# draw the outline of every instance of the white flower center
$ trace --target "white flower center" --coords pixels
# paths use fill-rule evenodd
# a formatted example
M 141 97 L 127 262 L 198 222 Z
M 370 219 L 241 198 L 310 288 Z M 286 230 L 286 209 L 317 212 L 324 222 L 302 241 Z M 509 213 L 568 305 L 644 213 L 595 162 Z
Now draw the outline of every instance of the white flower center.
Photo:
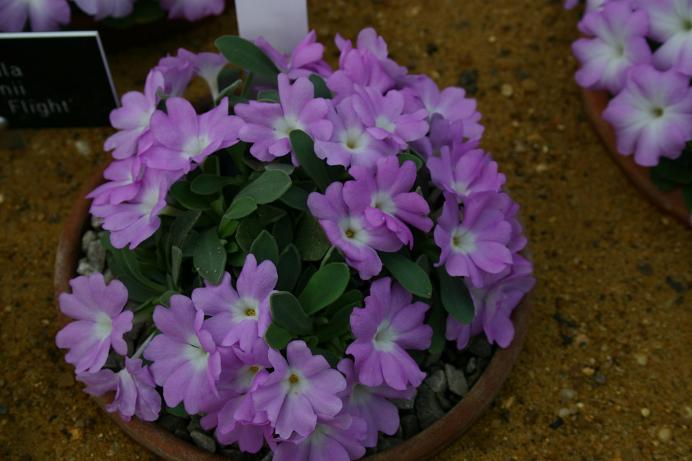
M 376 126 L 390 133 L 394 132 L 396 128 L 395 124 L 392 121 L 386 117 L 382 116 L 378 116 L 376 120 Z
M 209 139 L 206 135 L 202 135 L 188 140 L 184 147 L 183 152 L 185 156 L 189 158 L 193 158 L 201 154 L 207 147 L 210 143 Z
M 451 240 L 451 246 L 453 251 L 468 254 L 474 251 L 476 247 L 475 239 L 475 235 L 470 231 L 461 227 L 457 227 L 452 233 Z
M 191 335 L 188 339 L 188 345 L 185 346 L 185 356 L 192 365 L 195 370 L 199 371 L 204 369 L 208 366 L 209 353 L 203 349 L 201 343 L 196 335 Z
M 289 368 L 284 382 L 284 386 L 287 393 L 291 394 L 296 395 L 303 393 L 309 386 L 308 380 L 306 379 L 300 371 L 292 368 Z
M 379 191 L 372 195 L 371 206 L 378 209 L 387 214 L 394 215 L 397 209 L 395 204 L 392 199 L 390 193 Z
M 340 222 L 340 227 L 342 231 L 344 238 L 350 242 L 360 246 L 361 245 L 366 245 L 369 239 L 369 235 L 365 229 L 363 229 L 362 223 L 358 219 L 351 217 L 347 217 Z
M 112 320 L 110 316 L 103 312 L 100 312 L 97 317 L 96 321 L 94 323 L 94 334 L 99 340 L 103 340 L 108 337 L 109 337 L 112 331 Z
M 259 303 L 255 299 L 247 298 L 241 298 L 231 307 L 233 314 L 234 320 L 239 322 L 245 320 L 257 320 L 259 311 Z
M 356 153 L 360 153 L 368 144 L 366 135 L 363 131 L 355 127 L 344 130 L 341 134 L 340 139 L 342 144 L 350 151 Z
M 462 182 L 456 181 L 452 183 L 452 188 L 458 195 L 462 196 L 466 196 L 469 194 L 469 190 L 468 185 Z
M 373 339 L 373 344 L 375 349 L 381 351 L 391 351 L 396 343 L 395 342 L 398 336 L 397 332 L 396 332 L 388 321 L 385 321 L 380 324 Z
M 295 115 L 287 114 L 282 117 L 280 117 L 273 123 L 273 128 L 277 135 L 277 139 L 281 139 L 289 137 L 291 132 L 295 130 L 303 130 L 304 128 L 302 124 Z
M 139 208 L 143 215 L 150 215 L 159 202 L 159 191 L 158 187 L 151 187 L 146 189 L 142 197 L 140 203 Z

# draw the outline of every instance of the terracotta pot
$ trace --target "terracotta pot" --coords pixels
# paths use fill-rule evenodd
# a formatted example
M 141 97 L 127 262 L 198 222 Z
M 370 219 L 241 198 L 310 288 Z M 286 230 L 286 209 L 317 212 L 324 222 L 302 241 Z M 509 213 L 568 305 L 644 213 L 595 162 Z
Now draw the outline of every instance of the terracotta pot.
M 484 412 L 496 396 L 516 361 L 527 334 L 530 309 L 530 301 L 525 299 L 514 312 L 512 317 L 516 331 L 514 340 L 508 348 L 499 350 L 495 353 L 485 371 L 467 395 L 451 410 L 442 418 L 421 433 L 397 446 L 363 459 L 369 461 L 420 461 L 429 458 L 451 443 L 465 432 Z M 100 170 L 85 186 L 83 193 L 74 205 L 64 226 L 57 250 L 54 281 L 56 300 L 59 294 L 69 289 L 68 281 L 75 276 L 77 264 L 81 251 L 81 237 L 89 222 L 88 208 L 90 203 L 83 196 L 103 181 Z M 144 422 L 134 418 L 129 422 L 123 421 L 117 414 L 107 413 L 127 434 L 160 457 L 170 461 L 229 461 L 227 458 L 204 451 L 172 434 L 156 424 Z M 96 398 L 97 403 L 103 408 L 109 402 L 104 398 Z M 61 315 L 62 325 L 70 320 Z
M 648 199 L 661 209 L 687 224 L 692 226 L 692 215 L 685 205 L 681 189 L 670 192 L 662 192 L 650 179 L 650 169 L 639 165 L 634 162 L 633 156 L 625 156 L 619 153 L 617 149 L 615 132 L 611 125 L 601 117 L 609 101 L 609 94 L 605 91 L 597 91 L 582 89 L 582 96 L 587 114 L 591 122 L 611 156 L 629 179 Z

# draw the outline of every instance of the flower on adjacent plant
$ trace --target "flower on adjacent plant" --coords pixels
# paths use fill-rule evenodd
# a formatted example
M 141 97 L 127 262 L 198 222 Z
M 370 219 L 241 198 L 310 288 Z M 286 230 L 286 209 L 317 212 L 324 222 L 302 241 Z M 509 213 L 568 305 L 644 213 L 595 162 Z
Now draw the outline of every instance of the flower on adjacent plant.
M 70 280 L 71 293 L 62 293 L 59 297 L 60 310 L 65 315 L 75 320 L 60 330 L 56 337 L 56 343 L 59 348 L 70 349 L 64 358 L 67 362 L 74 365 L 77 373 L 96 373 L 105 365 L 111 348 L 121 355 L 127 355 L 127 345 L 122 336 L 132 329 L 133 313 L 124 309 L 128 299 L 128 291 L 121 281 L 113 280 L 107 285 L 101 272 L 86 276 L 81 276 Z
M 166 195 L 171 185 L 182 176 L 174 172 L 148 169 L 145 174 L 140 184 L 140 188 L 134 198 L 129 201 L 115 204 L 109 203 L 93 203 L 90 210 L 93 215 L 103 219 L 103 228 L 110 231 L 110 242 L 116 248 L 122 248 L 129 246 L 132 250 L 156 232 L 160 225 L 159 213 L 166 205 Z
M 359 459 L 365 454 L 365 448 L 363 444 L 366 428 L 366 423 L 361 419 L 348 414 L 342 413 L 333 418 L 319 420 L 313 432 L 308 436 L 278 443 L 273 452 L 273 461 L 347 461 Z
M 201 426 L 207 430 L 215 429 L 215 436 L 220 443 L 227 444 L 237 443 L 242 451 L 256 453 L 262 448 L 265 440 L 271 436 L 271 428 L 265 412 L 255 410 L 252 394 L 269 374 L 268 369 L 272 367 L 268 357 L 268 346 L 264 340 L 256 339 L 252 346 L 246 351 L 234 348 L 230 348 L 222 351 L 221 360 L 221 373 L 218 386 L 219 396 L 212 398 L 211 404 L 206 404 L 204 410 L 206 414 L 201 420 Z
M 366 421 L 365 435 L 363 441 L 364 447 L 373 447 L 377 445 L 379 432 L 392 436 L 399 430 L 400 424 L 399 411 L 395 404 L 389 400 L 394 399 L 409 400 L 414 397 L 416 391 L 413 386 L 404 391 L 399 391 L 385 385 L 373 387 L 364 385 L 360 383 L 354 369 L 354 362 L 349 358 L 345 358 L 339 361 L 337 368 L 346 377 L 347 387 L 342 396 L 344 400 L 344 412 Z
M 217 395 L 217 385 L 221 371 L 220 352 L 209 331 L 203 328 L 204 312 L 195 309 L 191 299 L 181 295 L 173 295 L 170 299 L 170 308 L 156 306 L 153 315 L 153 322 L 161 333 L 153 338 L 144 352 L 144 357 L 152 362 L 150 368 L 155 380 L 156 384 L 163 387 L 163 395 L 167 406 L 174 407 L 183 402 L 185 411 L 191 415 L 199 412 L 204 401 L 211 395 Z
M 401 150 L 407 148 L 407 142 L 416 141 L 427 134 L 429 126 L 426 120 L 427 114 L 425 108 L 409 112 L 405 111 L 405 103 L 403 94 L 395 89 L 383 94 L 373 87 L 354 87 L 353 108 L 368 132 L 375 139 L 387 142 Z
M 115 392 L 112 402 L 105 407 L 108 412 L 118 412 L 123 419 L 128 421 L 134 416 L 145 421 L 154 421 L 158 419 L 161 408 L 161 397 L 156 389 L 156 385 L 148 367 L 142 365 L 142 360 L 126 357 L 124 368 L 117 372 L 107 369 L 103 369 L 94 374 L 82 373 L 77 375 L 78 379 L 86 384 L 85 392 L 94 396 L 101 396 L 109 392 Z
M 610 101 L 602 117 L 614 126 L 617 136 L 618 151 L 624 155 L 634 154 L 635 161 L 641 166 L 655 166 L 662 157 L 674 159 L 680 156 L 684 147 L 692 138 L 692 91 L 688 77 L 673 70 L 661 72 L 650 66 L 637 66 L 632 69 L 624 89 Z
M 280 52 L 262 37 L 258 37 L 255 41 L 257 45 L 273 62 L 279 70 L 290 78 L 294 80 L 301 77 L 308 77 L 313 74 L 317 74 L 323 77 L 328 77 L 332 72 L 331 67 L 323 60 L 324 46 L 316 40 L 316 33 L 313 29 L 300 41 L 288 56 Z
M 281 73 L 278 77 L 278 93 L 280 102 L 276 103 L 271 102 L 253 101 L 243 104 L 238 104 L 234 106 L 235 113 L 245 121 L 245 125 L 241 129 L 239 135 L 241 140 L 252 143 L 250 153 L 259 160 L 268 161 L 287 155 L 292 151 L 289 136 L 292 130 L 303 130 L 317 140 L 330 138 L 333 128 L 331 123 L 326 118 L 329 106 L 325 98 L 314 98 L 314 87 L 311 81 L 304 77 L 298 78 L 292 85 L 287 75 Z
M 365 300 L 365 307 L 353 309 L 350 319 L 351 329 L 356 339 L 347 347 L 346 352 L 354 357 L 356 374 L 360 383 L 372 387 L 386 385 L 396 390 L 404 391 L 410 386 L 419 387 L 425 376 L 411 356 L 405 350 L 425 350 L 430 346 L 432 335 L 432 328 L 423 321 L 430 306 L 422 302 L 412 302 L 412 295 L 397 283 L 386 277 L 373 282 L 370 287 L 370 294 Z
M 270 349 L 268 357 L 273 370 L 252 394 L 256 410 L 266 412 L 267 417 L 274 427 L 277 435 L 284 440 L 288 440 L 295 434 L 306 437 L 314 432 L 319 418 L 333 418 L 341 411 L 343 404 L 338 394 L 346 388 L 345 378 L 338 371 L 331 368 L 325 358 L 320 355 L 312 355 L 305 342 L 294 340 L 287 345 L 287 360 L 276 350 Z
M 328 139 L 316 140 L 314 148 L 317 156 L 326 161 L 329 165 L 356 166 L 372 167 L 379 158 L 396 155 L 398 148 L 388 143 L 377 139 L 369 134 L 353 108 L 353 98 L 349 96 L 334 106 L 330 106 L 327 117 L 333 126 L 332 136 Z
M 148 73 L 145 85 L 144 93 L 134 91 L 126 93 L 122 98 L 120 107 L 113 110 L 110 114 L 110 120 L 113 127 L 120 130 L 107 139 L 104 146 L 105 150 L 110 151 L 115 159 L 124 159 L 144 151 L 151 145 L 152 139 L 146 136 L 149 132 L 151 118 L 157 108 L 165 85 L 163 74 L 155 69 Z
M 444 146 L 441 150 L 439 156 L 432 156 L 428 159 L 426 164 L 430 172 L 432 180 L 438 187 L 444 191 L 455 195 L 458 200 L 462 201 L 474 193 L 483 192 L 499 192 L 505 181 L 505 176 L 498 172 L 498 165 L 489 155 L 472 143 L 464 143 L 456 142 L 449 146 Z
M 649 23 L 646 12 L 632 9 L 629 1 L 608 2 L 603 10 L 587 13 L 579 24 L 580 31 L 588 37 L 577 40 L 572 47 L 575 55 L 582 65 L 576 74 L 576 80 L 582 87 L 594 89 L 606 89 L 614 93 L 619 92 L 624 86 L 628 71 L 633 65 L 646 64 L 651 61 L 651 51 L 646 40 Z
M 168 16 L 172 19 L 177 18 L 184 18 L 189 21 L 195 21 L 208 16 L 218 15 L 223 12 L 225 5 L 225 0 L 160 0 L 161 7 L 168 12 Z
M 70 21 L 71 14 L 69 5 L 67 0 L 0 0 L 0 31 L 5 32 L 22 32 L 28 20 L 32 30 L 37 32 L 54 30 Z
M 220 150 L 238 143 L 238 133 L 244 126 L 243 122 L 239 117 L 228 115 L 228 99 L 224 97 L 218 106 L 203 114 L 198 115 L 191 103 L 181 98 L 175 97 L 166 100 L 166 112 L 158 111 L 153 114 L 151 121 L 151 132 L 156 142 L 142 155 L 147 166 L 163 170 L 178 171 L 184 174 L 203 162 L 210 155 Z
M 427 76 L 421 75 L 411 78 L 404 90 L 408 110 L 413 111 L 423 108 L 427 111 L 429 121 L 437 114 L 447 120 L 452 124 L 456 122 L 463 122 L 464 136 L 470 139 L 480 139 L 484 131 L 484 127 L 479 122 L 482 116 L 477 110 L 476 100 L 467 98 L 465 90 L 458 87 L 449 87 L 440 91 L 436 83 Z
M 364 208 L 353 209 L 346 203 L 343 183 L 334 182 L 326 189 L 325 194 L 311 193 L 308 197 L 308 207 L 313 216 L 318 220 L 327 237 L 332 244 L 341 251 L 349 265 L 358 271 L 361 278 L 367 280 L 379 274 L 382 269 L 382 263 L 376 251 L 395 252 L 401 248 L 402 244 L 393 233 L 384 227 L 374 228 L 367 223 Z
M 456 342 L 457 348 L 461 350 L 467 346 L 471 337 L 483 331 L 490 343 L 495 343 L 504 348 L 508 347 L 514 337 L 515 330 L 510 316 L 522 299 L 534 286 L 535 280 L 532 274 L 532 266 L 529 261 L 516 254 L 514 265 L 509 269 L 500 274 L 490 277 L 483 288 L 477 288 L 470 284 L 467 284 L 475 309 L 475 315 L 473 321 L 465 326 L 449 315 L 446 326 L 446 338 Z
M 180 58 L 188 60 L 192 66 L 195 74 L 203 79 L 207 83 L 213 100 L 216 100 L 219 94 L 219 88 L 218 79 L 221 72 L 228 63 L 227 59 L 219 53 L 204 52 L 198 53 L 193 53 L 181 48 L 178 54 Z
M 172 56 L 168 55 L 160 59 L 158 64 L 152 69 L 159 72 L 163 75 L 165 84 L 163 92 L 167 97 L 182 97 L 186 88 L 187 88 L 195 74 L 195 68 L 194 64 L 189 58 L 187 50 L 180 48 L 176 56 Z
M 469 277 L 473 285 L 478 287 L 483 286 L 483 275 L 488 274 L 499 274 L 513 263 L 512 254 L 508 246 L 512 236 L 512 226 L 506 216 L 509 198 L 504 193 L 482 192 L 470 196 L 464 201 L 463 214 L 455 197 L 449 193 L 445 194 L 445 200 L 442 214 L 438 220 L 434 233 L 435 242 L 441 250 L 438 266 L 444 266 L 449 275 L 460 277 Z
M 117 18 L 121 18 L 129 15 L 132 13 L 135 0 L 74 0 L 78 7 L 87 14 L 94 17 L 95 20 L 101 20 L 108 17 Z
M 652 0 L 646 1 L 638 0 L 638 6 L 648 13 L 650 25 L 649 36 L 662 45 L 654 53 L 653 62 L 659 69 L 666 70 L 673 68 L 689 77 L 692 76 L 692 3 L 688 0 Z
M 428 216 L 430 211 L 427 201 L 418 192 L 411 192 L 417 177 L 417 171 L 415 163 L 409 160 L 400 165 L 399 159 L 395 155 L 377 160 L 374 170 L 358 166 L 353 167 L 348 171 L 354 180 L 346 182 L 343 187 L 343 198 L 349 208 L 356 210 L 363 209 L 365 220 L 371 229 L 385 229 L 393 233 L 403 245 L 413 246 L 413 236 L 407 224 L 428 233 L 434 224 Z
M 254 255 L 248 253 L 234 289 L 231 283 L 231 276 L 227 271 L 218 286 L 205 281 L 205 287 L 195 289 L 192 293 L 192 299 L 195 307 L 211 317 L 205 321 L 205 327 L 212 335 L 217 344 L 224 346 L 238 345 L 241 350 L 249 351 L 257 339 L 264 336 L 271 320 L 269 304 L 269 297 L 276 285 L 278 278 L 277 270 L 272 261 L 266 260 L 258 265 Z

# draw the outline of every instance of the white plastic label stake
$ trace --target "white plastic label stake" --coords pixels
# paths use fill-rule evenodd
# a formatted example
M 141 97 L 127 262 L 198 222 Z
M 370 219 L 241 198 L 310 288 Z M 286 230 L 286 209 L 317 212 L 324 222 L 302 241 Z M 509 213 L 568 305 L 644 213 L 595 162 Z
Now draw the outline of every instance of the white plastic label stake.
M 288 54 L 304 38 L 308 31 L 307 0 L 235 0 L 237 18 L 240 36 L 249 40 L 253 40 L 260 36 L 264 37 L 268 42 L 281 52 Z

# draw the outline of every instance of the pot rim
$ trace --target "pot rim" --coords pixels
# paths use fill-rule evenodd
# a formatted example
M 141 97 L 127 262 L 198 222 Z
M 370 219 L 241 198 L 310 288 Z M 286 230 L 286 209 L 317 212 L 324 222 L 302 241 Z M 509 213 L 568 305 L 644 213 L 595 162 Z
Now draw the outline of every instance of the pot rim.
M 515 332 L 514 339 L 508 348 L 496 350 L 490 362 L 478 380 L 460 402 L 433 424 L 413 437 L 387 450 L 365 457 L 361 461 L 419 461 L 433 456 L 457 439 L 479 419 L 497 395 L 517 360 L 520 351 L 526 338 L 531 307 L 530 295 L 526 295 L 512 315 Z M 70 320 L 59 311 L 58 296 L 69 289 L 69 280 L 74 277 L 81 250 L 81 237 L 89 221 L 89 201 L 84 197 L 103 181 L 102 176 L 104 165 L 85 183 L 64 224 L 56 252 L 54 283 L 55 296 L 60 325 L 66 324 Z M 135 417 L 128 422 L 121 419 L 117 413 L 107 412 L 105 407 L 110 401 L 104 397 L 92 397 L 120 428 L 136 441 L 163 459 L 170 461 L 230 461 L 227 457 L 205 451 L 178 437 L 157 424 L 142 421 Z
M 620 154 L 617 148 L 616 133 L 610 124 L 602 118 L 602 114 L 609 102 L 609 93 L 605 91 L 599 91 L 581 88 L 581 93 L 586 112 L 593 128 L 598 134 L 607 151 L 633 185 L 655 205 L 661 210 L 673 216 L 688 226 L 692 226 L 692 212 L 688 211 L 685 205 L 681 188 L 667 193 L 662 191 L 650 180 L 650 168 L 644 167 L 635 163 L 633 156 L 627 156 Z

